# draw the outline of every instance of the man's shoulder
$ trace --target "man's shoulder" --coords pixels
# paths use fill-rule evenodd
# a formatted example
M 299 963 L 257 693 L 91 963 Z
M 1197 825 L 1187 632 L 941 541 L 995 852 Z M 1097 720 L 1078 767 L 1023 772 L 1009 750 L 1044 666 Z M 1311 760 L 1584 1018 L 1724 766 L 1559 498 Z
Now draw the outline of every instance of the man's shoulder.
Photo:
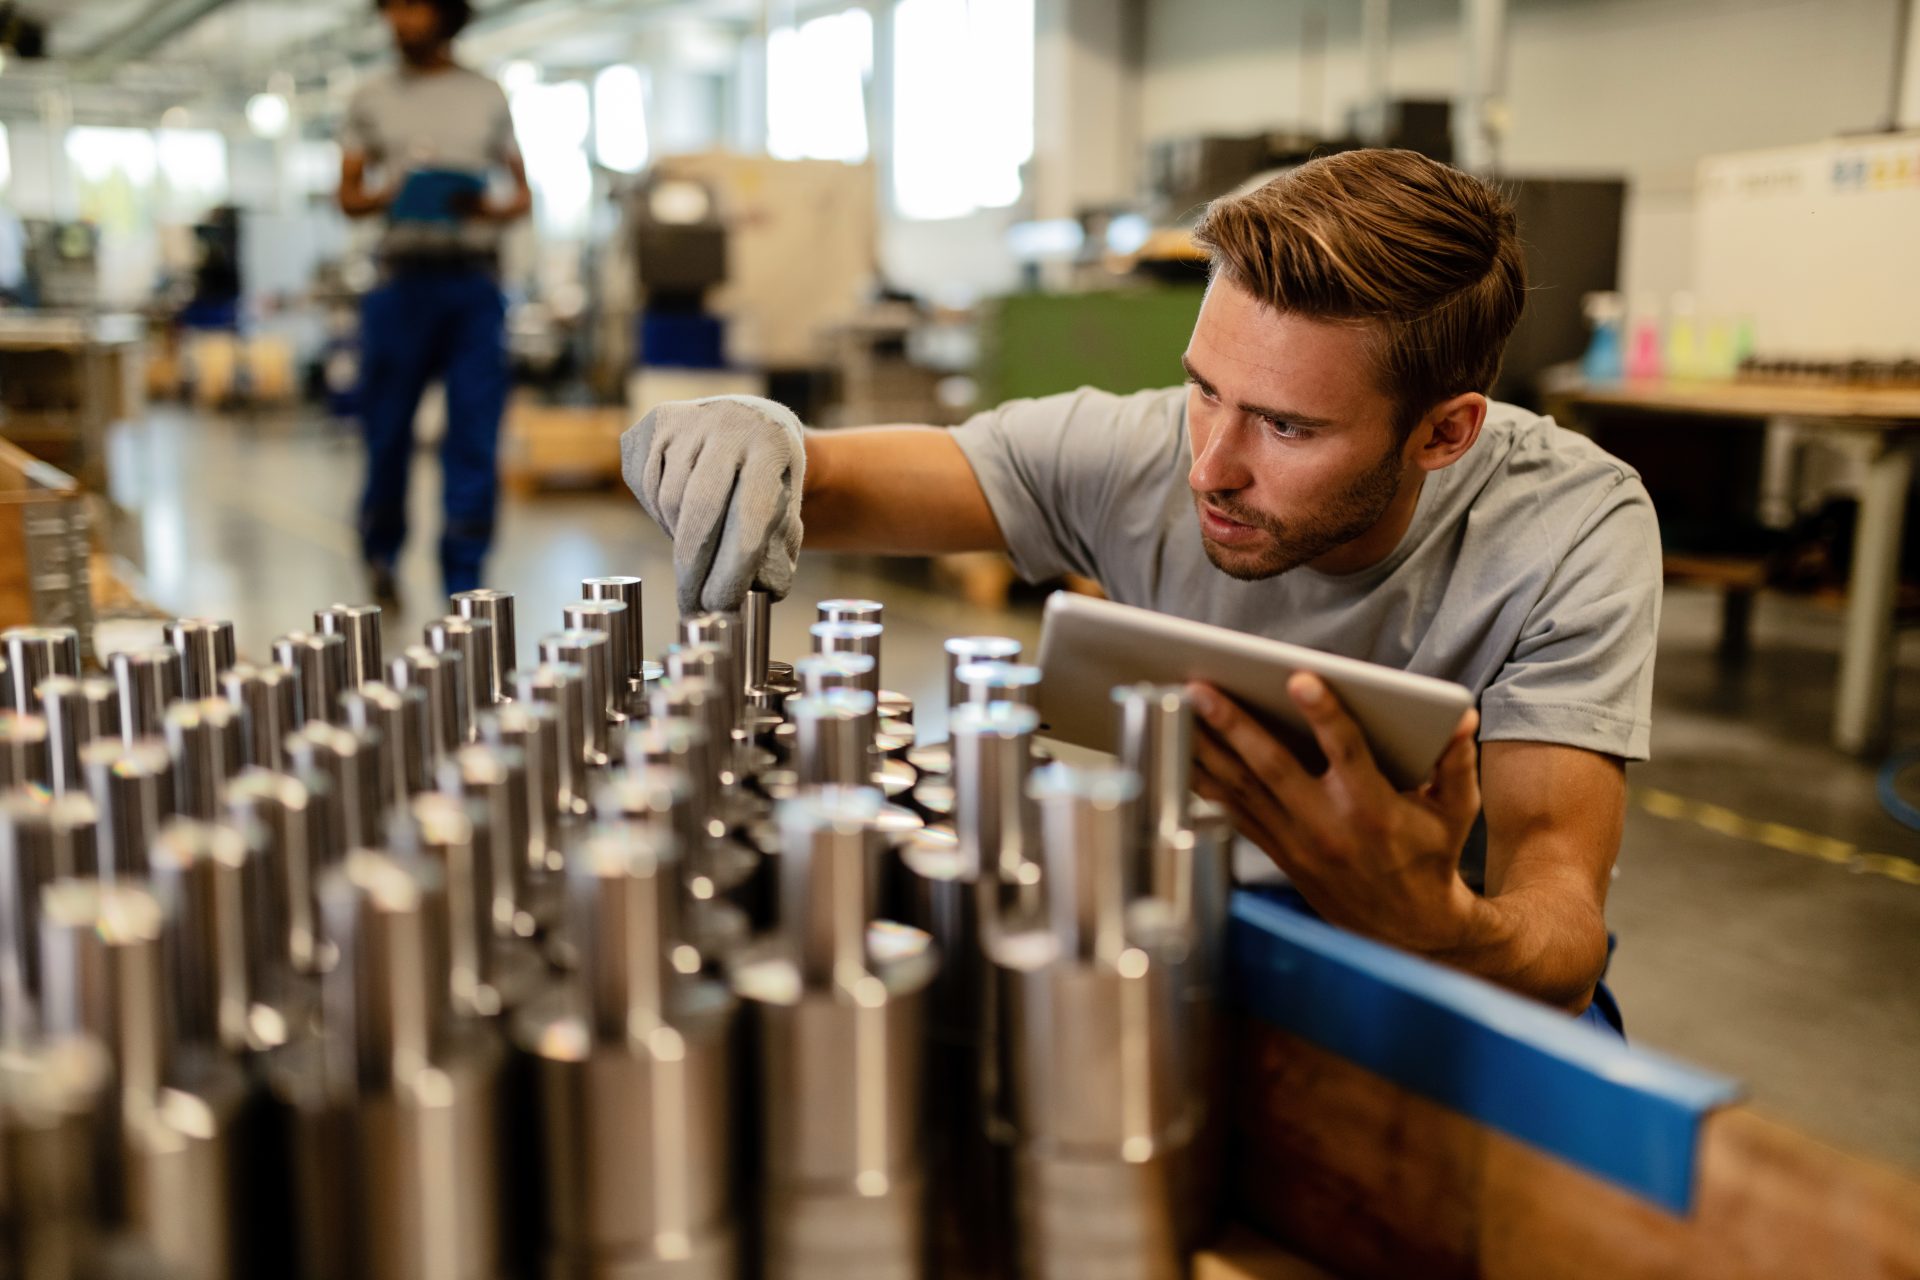
M 1489 445 L 1484 482 L 1474 504 L 1511 502 L 1585 516 L 1605 502 L 1648 503 L 1638 470 L 1611 454 L 1588 437 L 1559 425 L 1554 419 L 1514 405 L 1493 402 L 1482 429 L 1482 443 Z

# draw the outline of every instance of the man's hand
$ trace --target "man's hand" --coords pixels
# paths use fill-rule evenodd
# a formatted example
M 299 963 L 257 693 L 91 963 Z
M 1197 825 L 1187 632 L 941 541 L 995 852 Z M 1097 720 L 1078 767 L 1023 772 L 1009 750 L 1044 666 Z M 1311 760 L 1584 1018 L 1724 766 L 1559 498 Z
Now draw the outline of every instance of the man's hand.
M 1467 711 L 1425 785 L 1402 794 L 1381 773 L 1358 726 L 1319 678 L 1300 672 L 1288 684 L 1288 694 L 1300 708 L 1329 763 L 1323 775 L 1311 775 L 1285 746 L 1234 702 L 1205 684 L 1189 689 L 1200 717 L 1195 736 L 1195 789 L 1230 810 L 1240 831 L 1270 856 L 1322 916 L 1334 923 L 1423 954 L 1446 954 L 1470 938 L 1482 903 L 1458 874 L 1461 851 L 1480 809 L 1476 743 L 1478 712 Z
M 780 599 L 790 590 L 803 535 L 800 511 L 806 462 L 802 424 L 790 410 L 769 400 L 742 395 L 661 404 L 621 437 L 622 475 L 641 505 L 672 539 L 680 612 L 738 609 L 750 587 L 761 586 Z

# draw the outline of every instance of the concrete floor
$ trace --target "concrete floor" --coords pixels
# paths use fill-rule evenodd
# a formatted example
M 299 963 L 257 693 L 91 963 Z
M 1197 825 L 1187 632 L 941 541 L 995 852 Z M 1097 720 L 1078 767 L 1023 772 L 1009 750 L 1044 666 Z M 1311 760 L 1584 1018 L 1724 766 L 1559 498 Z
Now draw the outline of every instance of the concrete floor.
M 1793 600 L 1763 600 L 1756 619 L 1754 659 L 1734 673 L 1715 662 L 1717 602 L 1709 593 L 1670 591 L 1659 645 L 1655 759 L 1631 771 L 1635 795 L 1609 915 L 1620 941 L 1611 976 L 1635 1040 L 1746 1081 L 1758 1106 L 1837 1145 L 1920 1169 L 1920 890 L 1920 835 L 1890 821 L 1874 799 L 1874 766 L 1842 757 L 1826 745 L 1839 616 Z M 309 422 L 204 420 L 164 411 L 114 440 L 118 496 L 141 513 L 151 599 L 172 612 L 233 618 L 242 655 L 263 656 L 274 635 L 311 625 L 312 608 L 365 597 L 351 517 L 362 462 L 353 436 Z M 671 549 L 623 491 L 505 501 L 490 580 L 517 595 L 523 649 L 552 624 L 586 575 L 633 572 L 649 582 L 646 630 L 649 653 L 672 641 Z M 1039 613 L 1031 602 L 987 616 L 934 587 L 918 563 L 810 556 L 803 559 L 796 599 L 868 593 L 889 603 L 889 684 L 931 702 L 940 682 L 939 640 L 982 629 L 1036 639 Z M 437 468 L 423 457 L 413 490 L 414 538 L 401 569 L 403 606 L 389 617 L 389 646 L 414 641 L 422 624 L 445 611 L 432 555 L 437 529 Z M 1920 739 L 1920 635 L 1901 646 L 1897 724 L 1907 746 Z M 805 652 L 809 608 L 776 610 L 775 656 Z

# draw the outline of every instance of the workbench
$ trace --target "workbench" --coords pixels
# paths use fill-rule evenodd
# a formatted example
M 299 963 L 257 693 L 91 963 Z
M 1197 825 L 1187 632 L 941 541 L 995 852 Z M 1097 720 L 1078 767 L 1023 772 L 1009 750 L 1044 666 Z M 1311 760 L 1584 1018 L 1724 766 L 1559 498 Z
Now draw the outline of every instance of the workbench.
M 1847 1156 L 1741 1105 L 1737 1082 L 1654 1053 L 1474 978 L 1339 930 L 1254 889 L 1235 894 L 1230 939 L 1232 993 L 1239 1010 L 1229 1182 L 1236 1225 L 1197 1261 L 1195 1280 L 1651 1280 L 1672 1277 L 1755 1280 L 1907 1280 L 1920 1275 L 1920 1179 Z
M 1549 386 L 1549 397 L 1570 406 L 1719 418 L 1757 423 L 1765 431 L 1761 483 L 1762 518 L 1783 526 L 1790 518 L 1791 490 L 1800 444 L 1811 440 L 1848 457 L 1860 468 L 1859 513 L 1854 527 L 1832 738 L 1839 750 L 1858 755 L 1882 752 L 1888 741 L 1901 546 L 1916 449 L 1920 447 L 1920 388 L 1753 381 L 1749 382 L 1630 381 L 1611 385 L 1562 380 Z
M 0 309 L 0 435 L 68 472 L 94 493 L 107 492 L 104 435 L 113 423 L 138 417 L 144 410 L 144 323 L 138 316 L 73 314 Z

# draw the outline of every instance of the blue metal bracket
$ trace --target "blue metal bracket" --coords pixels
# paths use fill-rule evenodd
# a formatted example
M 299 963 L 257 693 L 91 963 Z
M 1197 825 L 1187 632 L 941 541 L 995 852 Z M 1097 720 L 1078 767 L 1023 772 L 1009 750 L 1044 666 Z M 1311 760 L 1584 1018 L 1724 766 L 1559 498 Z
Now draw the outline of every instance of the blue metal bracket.
M 1691 1210 L 1699 1128 L 1707 1113 L 1738 1099 L 1738 1083 L 1639 1048 L 1488 983 L 1370 941 L 1245 890 L 1235 894 L 1230 939 L 1235 993 L 1245 1011 L 1409 1090 L 1681 1215 Z

